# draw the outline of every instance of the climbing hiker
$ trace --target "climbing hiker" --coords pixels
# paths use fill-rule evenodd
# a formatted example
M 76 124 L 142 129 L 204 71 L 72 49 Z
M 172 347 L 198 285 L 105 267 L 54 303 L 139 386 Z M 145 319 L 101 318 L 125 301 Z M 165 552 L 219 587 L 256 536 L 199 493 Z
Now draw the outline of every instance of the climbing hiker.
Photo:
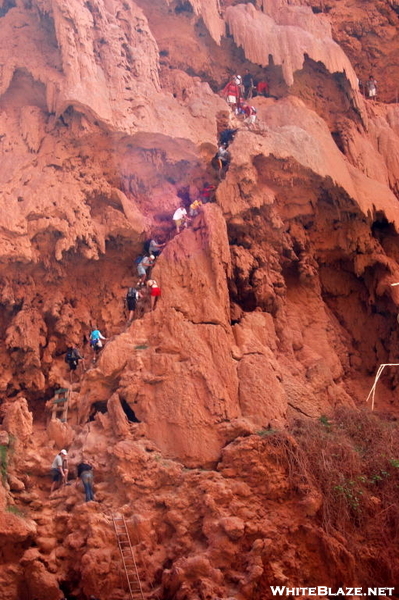
M 257 94 L 257 95 L 267 97 L 269 97 L 269 85 L 267 81 L 268 80 L 260 80 L 257 84 L 256 88 Z
M 216 155 L 218 159 L 222 161 L 223 165 L 227 165 L 230 159 L 230 154 L 228 150 L 227 149 L 227 144 L 223 144 L 219 147 L 218 151 Z
M 245 73 L 243 78 L 244 94 L 245 99 L 251 99 L 253 94 L 254 84 L 253 78 L 248 68 L 247 70 L 246 68 Z
M 255 124 L 257 116 L 257 111 L 255 107 L 248 104 L 246 104 L 243 109 L 244 114 L 245 116 L 244 123 L 245 123 L 250 127 Z
M 219 148 L 212 162 L 214 166 L 218 169 L 219 178 L 222 178 L 223 173 L 226 171 L 230 161 L 230 154 L 227 148 L 227 144 L 222 144 Z
M 189 209 L 189 213 L 190 217 L 194 217 L 198 215 L 202 204 L 201 200 L 197 199 L 198 200 L 194 200 L 190 205 Z
M 78 367 L 79 361 L 83 359 L 78 349 L 74 347 L 68 347 L 65 358 L 65 362 L 67 363 L 69 367 L 71 372 L 76 371 L 77 367 Z
M 139 280 L 138 284 L 140 285 L 144 285 L 147 274 L 147 270 L 154 265 L 155 260 L 155 256 L 152 254 L 148 255 L 150 256 L 143 256 L 137 266 L 137 273 L 138 271 Z
M 227 147 L 233 140 L 238 130 L 239 129 L 225 129 L 220 132 L 219 137 L 219 145 L 226 144 Z
M 159 243 L 156 239 L 151 239 L 149 244 L 149 248 L 148 250 L 149 254 L 155 256 L 156 259 L 160 254 L 162 250 L 165 246 L 167 244 L 163 243 Z
M 50 494 L 57 488 L 61 485 L 64 479 L 65 475 L 63 468 L 63 458 L 68 455 L 66 449 L 62 449 L 55 457 L 51 467 L 52 483 L 51 487 Z
M 131 323 L 134 319 L 135 313 L 139 299 L 141 298 L 141 294 L 137 289 L 133 287 L 129 287 L 126 297 L 126 302 L 127 308 L 129 312 L 128 317 L 128 323 Z
M 172 218 L 175 224 L 176 228 L 176 232 L 179 233 L 180 231 L 180 227 L 184 226 L 186 229 L 188 218 L 186 209 L 182 206 L 178 208 L 177 208 Z
M 93 467 L 88 463 L 86 463 L 82 460 L 77 466 L 77 473 L 76 486 L 79 484 L 79 478 L 82 482 L 84 487 L 86 502 L 94 501 L 93 482 L 94 477 L 93 474 Z
M 373 76 L 374 75 L 370 75 L 369 78 L 366 83 L 366 87 L 367 97 L 370 99 L 374 99 L 376 98 L 377 90 L 377 82 Z
M 69 469 L 68 462 L 68 458 L 67 454 L 63 454 L 62 457 L 62 467 L 63 473 L 62 484 L 65 485 L 70 485 L 68 482 L 68 477 Z
M 238 104 L 240 99 L 241 93 L 240 85 L 237 82 L 236 76 L 233 76 L 227 84 L 222 91 L 222 95 L 225 97 L 228 104 L 233 110 L 236 110 Z
M 161 294 L 161 290 L 158 285 L 156 281 L 152 279 L 151 279 L 147 281 L 147 285 L 150 290 L 151 310 L 152 311 L 155 309 L 156 305 Z
M 216 189 L 216 187 L 208 182 L 205 182 L 204 186 L 200 191 L 199 193 L 202 203 L 206 203 L 211 202 L 214 200 L 214 193 Z
M 241 75 L 236 75 L 235 78 L 235 83 L 239 86 L 240 92 L 240 98 L 243 97 L 244 93 L 244 86 L 243 84 Z
M 95 358 L 97 353 L 99 353 L 103 346 L 102 340 L 104 342 L 107 338 L 103 336 L 101 332 L 97 329 L 93 329 L 91 333 L 89 338 L 90 342 L 90 346 L 92 347 L 93 351 L 93 362 L 95 362 Z

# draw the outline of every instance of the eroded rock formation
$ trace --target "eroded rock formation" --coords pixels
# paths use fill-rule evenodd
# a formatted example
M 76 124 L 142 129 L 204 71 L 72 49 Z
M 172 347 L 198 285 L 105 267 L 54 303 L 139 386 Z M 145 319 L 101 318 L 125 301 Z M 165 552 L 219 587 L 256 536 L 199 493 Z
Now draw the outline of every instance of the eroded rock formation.
M 30 600 L 100 597 L 121 600 L 128 598 L 111 520 L 112 514 L 125 514 L 138 551 L 139 569 L 149 598 L 184 600 L 258 600 L 270 597 L 269 585 L 389 585 L 397 576 L 395 490 L 398 445 L 396 428 L 389 423 L 344 416 L 363 407 L 379 363 L 396 362 L 399 291 L 398 237 L 399 113 L 383 52 L 365 53 L 365 46 L 382 31 L 384 52 L 396 57 L 397 10 L 396 2 L 374 1 L 367 32 L 362 18 L 371 2 L 324 1 L 134 0 L 0 0 L 0 203 L 1 398 L 0 469 L 1 599 Z M 135 260 L 150 233 L 168 242 L 151 273 L 163 288 L 160 303 L 127 326 L 123 303 L 127 288 L 136 282 Z M 272 96 L 253 98 L 259 121 L 253 129 L 247 128 L 217 93 L 231 75 L 247 68 L 255 78 L 268 77 Z M 94 463 L 97 504 L 83 502 L 82 489 L 67 485 L 50 497 L 49 466 L 59 449 L 67 447 L 72 468 L 83 459 Z M 215 202 L 206 204 L 187 230 L 175 236 L 170 217 L 181 202 L 196 196 L 206 181 L 216 185 Z M 210 164 L 221 128 L 238 128 L 226 177 L 220 180 Z M 377 409 L 396 415 L 398 374 L 390 370 L 378 384 Z M 63 356 L 69 345 L 80 346 L 85 356 L 85 372 L 71 382 Z M 70 388 L 68 421 L 49 420 L 56 388 Z M 86 336 L 97 325 L 109 340 L 93 366 Z M 360 92 L 371 67 L 375 68 L 382 102 L 368 102 Z M 370 459 L 365 445 L 359 459 L 355 453 L 364 440 L 381 444 Z M 337 478 L 326 483 L 326 463 Z M 311 442 L 312 454 L 306 455 L 306 435 Z M 352 420 L 365 435 L 359 441 Z M 377 442 L 366 434 L 378 430 Z

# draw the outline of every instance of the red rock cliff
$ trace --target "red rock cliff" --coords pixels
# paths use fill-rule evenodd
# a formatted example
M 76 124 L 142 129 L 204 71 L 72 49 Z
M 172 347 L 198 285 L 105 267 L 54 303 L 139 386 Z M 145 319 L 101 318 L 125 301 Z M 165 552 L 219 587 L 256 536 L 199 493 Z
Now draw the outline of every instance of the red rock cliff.
M 147 598 L 186 600 L 259 600 L 271 597 L 269 585 L 385 586 L 393 583 L 398 572 L 396 548 L 398 458 L 396 370 L 386 371 L 375 396 L 379 416 L 371 416 L 365 401 L 379 365 L 397 360 L 398 265 L 399 120 L 396 79 L 399 4 L 391 1 L 263 0 L 242 3 L 231 0 L 0 0 L 0 215 L 1 389 L 0 463 L 1 600 L 58 600 L 62 598 L 128 598 L 110 516 L 124 514 L 137 549 L 140 574 Z M 127 288 L 137 282 L 134 260 L 151 234 L 168 242 L 151 273 L 163 290 L 158 306 L 127 325 L 124 303 Z M 233 74 L 248 68 L 255 79 L 268 78 L 271 96 L 254 98 L 258 124 L 250 129 L 229 110 L 219 91 Z M 50 497 L 49 467 L 60 448 L 67 447 L 71 469 L 84 458 L 94 464 L 97 502 L 84 504 L 80 488 L 65 486 Z M 194 198 L 207 181 L 216 185 L 215 202 L 205 204 L 189 228 L 175 236 L 170 218 L 183 199 Z M 220 179 L 211 164 L 221 129 L 238 127 L 226 176 Z M 71 390 L 67 422 L 49 419 L 54 391 L 65 386 Z M 71 383 L 63 357 L 69 345 L 82 348 L 86 370 Z M 96 325 L 109 339 L 95 366 L 86 339 Z M 378 101 L 365 100 L 363 86 L 371 71 L 378 81 Z

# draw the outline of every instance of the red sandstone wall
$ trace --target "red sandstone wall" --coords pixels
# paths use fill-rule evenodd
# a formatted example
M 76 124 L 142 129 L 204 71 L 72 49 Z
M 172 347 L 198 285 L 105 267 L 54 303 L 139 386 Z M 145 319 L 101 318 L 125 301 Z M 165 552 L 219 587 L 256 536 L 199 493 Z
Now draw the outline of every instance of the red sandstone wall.
M 63 595 L 126 598 L 109 516 L 119 510 L 132 520 L 132 534 L 139 540 L 140 567 L 147 590 L 152 583 L 161 599 L 268 599 L 269 583 L 284 584 L 362 584 L 370 563 L 336 531 L 326 531 L 321 518 L 324 494 L 315 481 L 292 481 L 286 454 L 259 436 L 259 431 L 281 430 L 295 418 L 316 419 L 341 407 L 363 407 L 379 363 L 396 361 L 398 289 L 389 284 L 399 281 L 397 219 L 399 160 L 399 110 L 395 102 L 397 7 L 394 2 L 255 2 L 132 0 L 48 1 L 0 0 L 0 210 L 1 393 L 2 445 L 7 456 L 0 487 L 1 600 L 58 600 Z M 123 299 L 136 276 L 134 261 L 150 231 L 169 242 L 152 272 L 164 291 L 157 309 L 127 327 Z M 232 73 L 246 69 L 268 78 L 273 98 L 254 98 L 259 123 L 252 132 L 230 113 L 218 92 Z M 95 464 L 98 505 L 83 505 L 81 491 L 66 487 L 51 498 L 45 475 L 56 451 L 68 446 L 72 466 L 84 456 Z M 82 346 L 88 371 L 73 384 L 68 424 L 49 422 L 49 402 L 56 386 L 70 385 L 63 354 L 70 343 Z M 170 218 L 185 187 L 194 195 L 207 180 L 217 185 L 216 202 L 206 205 L 191 227 L 175 238 Z M 209 164 L 217 146 L 217 132 L 224 126 L 241 128 L 230 148 L 232 159 L 226 178 L 220 182 Z M 396 374 L 392 371 L 378 384 L 377 408 L 396 415 Z M 110 339 L 94 367 L 82 340 L 96 324 Z M 379 82 L 379 103 L 367 102 L 358 87 L 372 69 Z M 120 401 L 126 401 L 140 423 L 128 423 Z M 378 544 L 368 550 L 375 561 L 379 553 Z

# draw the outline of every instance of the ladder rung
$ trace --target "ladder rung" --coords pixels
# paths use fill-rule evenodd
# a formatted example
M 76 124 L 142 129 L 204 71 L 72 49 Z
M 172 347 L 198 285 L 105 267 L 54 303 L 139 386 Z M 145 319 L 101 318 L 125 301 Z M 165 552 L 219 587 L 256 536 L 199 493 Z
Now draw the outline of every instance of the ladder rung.
M 132 600 L 144 600 L 144 597 L 141 582 L 134 554 L 134 552 L 129 532 L 127 528 L 125 517 L 118 517 L 112 516 L 117 542 L 121 556 L 129 591 L 131 596 Z

